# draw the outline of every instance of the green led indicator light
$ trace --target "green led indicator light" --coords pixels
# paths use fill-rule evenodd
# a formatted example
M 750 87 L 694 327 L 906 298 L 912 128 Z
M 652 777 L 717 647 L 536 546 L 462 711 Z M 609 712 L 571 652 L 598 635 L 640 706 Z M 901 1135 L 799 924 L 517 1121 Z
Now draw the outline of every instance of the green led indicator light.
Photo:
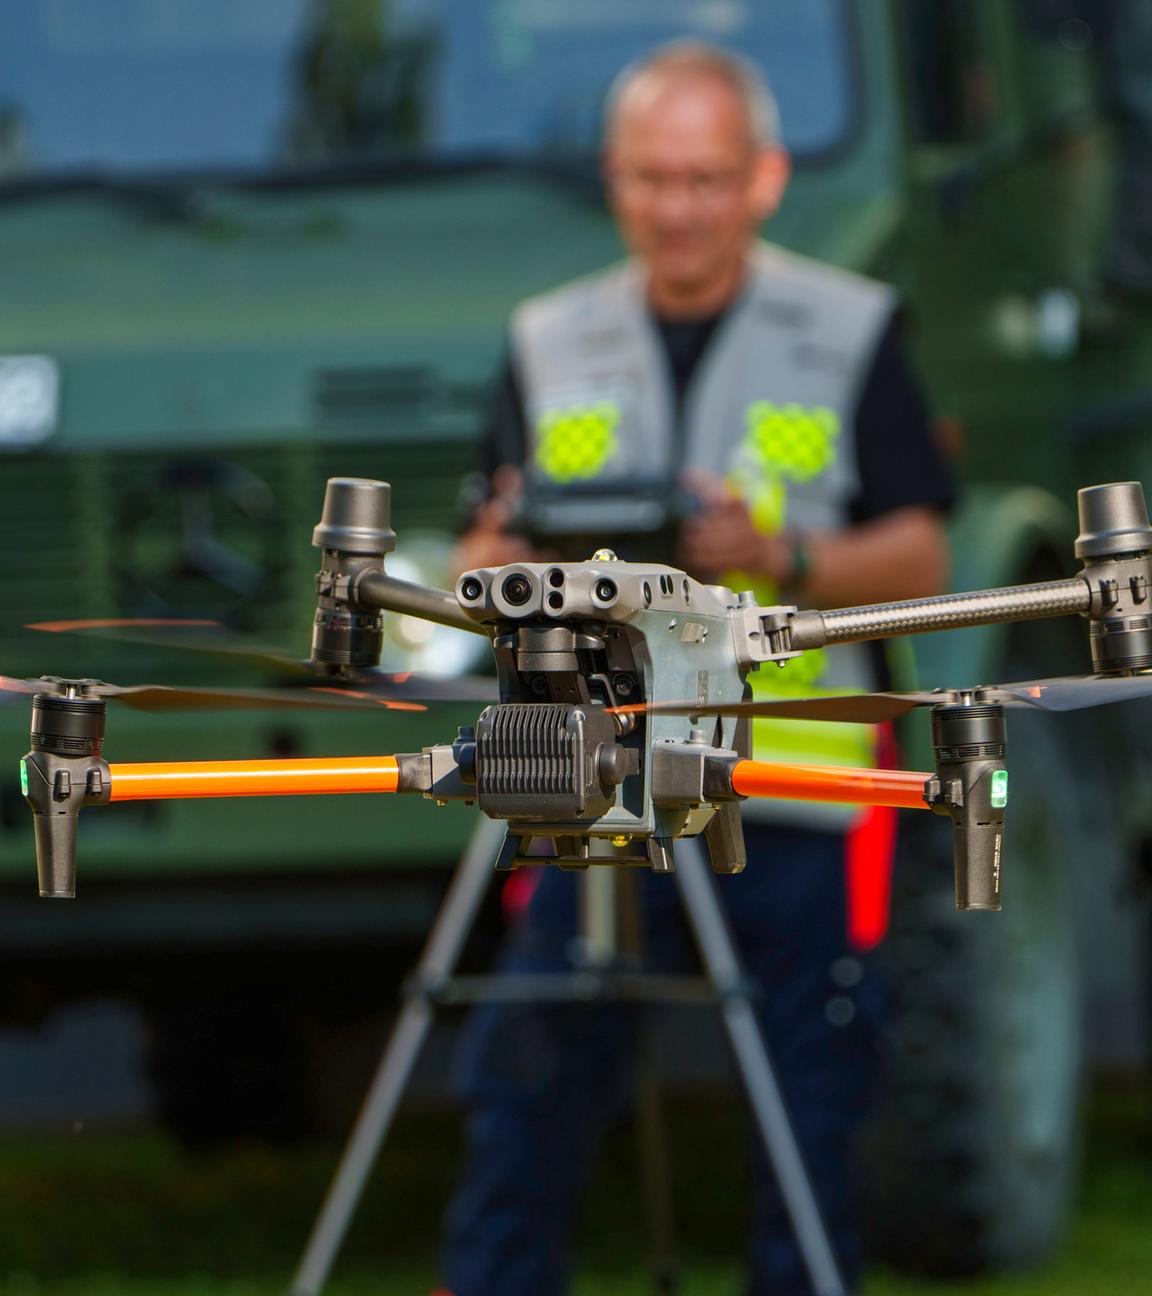
M 1005 808 L 1008 798 L 1008 771 L 1001 769 L 993 772 L 991 783 L 991 807 L 996 808 Z
M 26 797 L 28 796 L 29 788 L 27 768 L 25 759 L 20 759 L 20 779 L 21 793 Z

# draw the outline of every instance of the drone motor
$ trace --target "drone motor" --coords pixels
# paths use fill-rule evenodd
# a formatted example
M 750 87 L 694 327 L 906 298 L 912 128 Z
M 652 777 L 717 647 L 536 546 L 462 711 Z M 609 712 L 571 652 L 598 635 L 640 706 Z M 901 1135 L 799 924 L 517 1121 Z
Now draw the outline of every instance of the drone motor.
M 33 811 L 39 892 L 44 898 L 75 898 L 77 816 L 82 806 L 106 801 L 109 793 L 108 765 L 100 758 L 105 728 L 105 699 L 84 693 L 90 681 L 60 681 L 63 693 L 35 693 L 32 702 L 31 750 L 20 762 L 21 789 Z

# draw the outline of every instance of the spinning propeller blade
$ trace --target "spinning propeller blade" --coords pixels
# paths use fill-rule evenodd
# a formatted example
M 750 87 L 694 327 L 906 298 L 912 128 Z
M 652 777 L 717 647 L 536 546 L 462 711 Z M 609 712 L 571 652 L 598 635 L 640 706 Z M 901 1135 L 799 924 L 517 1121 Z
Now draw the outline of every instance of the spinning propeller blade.
M 181 688 L 162 685 L 119 686 L 96 680 L 68 681 L 53 676 L 27 680 L 0 676 L 0 693 L 16 696 L 44 693 L 66 694 L 70 684 L 80 695 L 115 700 L 135 709 L 147 711 L 258 709 L 333 709 L 388 710 L 422 712 L 428 708 L 418 701 L 381 697 L 367 693 L 336 688 L 278 689 L 227 689 Z
M 209 619 L 187 618 L 98 618 L 84 619 L 60 620 L 25 624 L 25 629 L 49 633 L 70 633 L 109 630 L 163 628 L 220 628 L 220 622 Z M 127 636 L 112 636 L 118 638 Z
M 1129 676 L 1101 676 L 1067 677 L 999 685 L 991 691 L 1004 695 L 1002 699 L 1006 704 L 1026 705 L 1057 712 L 1087 708 L 1152 696 L 1152 673 Z
M 855 723 L 880 723 L 900 716 L 917 707 L 960 704 L 966 700 L 978 703 L 1037 708 L 1052 711 L 1066 711 L 1152 697 L 1152 673 L 1122 677 L 1068 677 L 970 688 L 900 693 L 882 693 L 723 703 L 680 702 L 631 705 L 617 708 L 620 713 L 638 713 L 808 719 Z
M 941 700 L 939 695 L 924 693 L 875 693 L 824 697 L 723 703 L 677 702 L 627 705 L 615 709 L 619 714 L 644 713 L 693 716 L 706 715 L 808 719 L 858 723 L 878 723 L 895 718 L 918 706 L 929 705 Z
M 0 675 L 0 705 L 12 704 L 35 692 L 35 688 L 30 686 L 33 682 Z
M 218 621 L 209 619 L 155 618 L 100 618 L 94 619 L 60 620 L 25 624 L 24 629 L 51 634 L 76 634 L 104 641 L 124 642 L 162 649 L 223 657 L 290 678 L 310 678 L 320 673 L 309 661 L 293 658 L 273 647 L 255 642 L 230 632 Z
M 42 622 L 25 625 L 25 629 L 49 633 L 74 633 L 161 648 L 217 656 L 266 671 L 291 684 L 321 683 L 339 692 L 338 683 L 353 684 L 365 699 L 369 696 L 413 702 L 495 702 L 500 699 L 496 679 L 483 676 L 446 677 L 365 670 L 336 678 L 309 660 L 294 658 L 276 649 L 230 633 L 214 620 L 146 618 L 112 618 Z

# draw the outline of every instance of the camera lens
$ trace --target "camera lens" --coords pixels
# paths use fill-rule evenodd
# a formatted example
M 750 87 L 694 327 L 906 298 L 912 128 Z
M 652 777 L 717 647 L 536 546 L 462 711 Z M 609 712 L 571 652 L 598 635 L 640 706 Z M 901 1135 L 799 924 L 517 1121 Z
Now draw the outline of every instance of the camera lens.
M 517 573 L 506 578 L 502 587 L 502 593 L 505 600 L 510 606 L 521 606 L 527 603 L 532 595 L 533 588 L 530 579 L 525 575 Z
M 601 603 L 611 603 L 617 596 L 617 587 L 615 582 L 609 579 L 605 578 L 596 582 L 595 589 L 595 596 Z
M 462 582 L 460 590 L 461 597 L 468 601 L 473 601 L 481 596 L 483 589 L 481 582 L 476 577 L 468 577 Z

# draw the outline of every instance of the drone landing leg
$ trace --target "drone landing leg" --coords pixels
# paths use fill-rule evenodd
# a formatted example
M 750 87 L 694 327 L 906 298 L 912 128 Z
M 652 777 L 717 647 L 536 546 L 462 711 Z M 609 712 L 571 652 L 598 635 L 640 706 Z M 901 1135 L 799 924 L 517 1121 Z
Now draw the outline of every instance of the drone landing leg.
M 408 999 L 397 1020 L 293 1280 L 289 1296 L 319 1296 L 354 1214 L 365 1184 L 433 1020 L 433 1004 L 427 996 L 417 994 Z M 493 860 L 497 855 L 506 826 L 482 815 L 455 874 L 416 970 L 417 984 L 434 985 L 451 976 L 493 875 Z
M 844 1296 L 845 1291 L 828 1235 L 793 1131 L 760 1027 L 747 991 L 742 969 L 698 839 L 680 841 L 675 875 L 707 976 L 720 996 L 721 1011 L 753 1114 L 816 1296 Z

